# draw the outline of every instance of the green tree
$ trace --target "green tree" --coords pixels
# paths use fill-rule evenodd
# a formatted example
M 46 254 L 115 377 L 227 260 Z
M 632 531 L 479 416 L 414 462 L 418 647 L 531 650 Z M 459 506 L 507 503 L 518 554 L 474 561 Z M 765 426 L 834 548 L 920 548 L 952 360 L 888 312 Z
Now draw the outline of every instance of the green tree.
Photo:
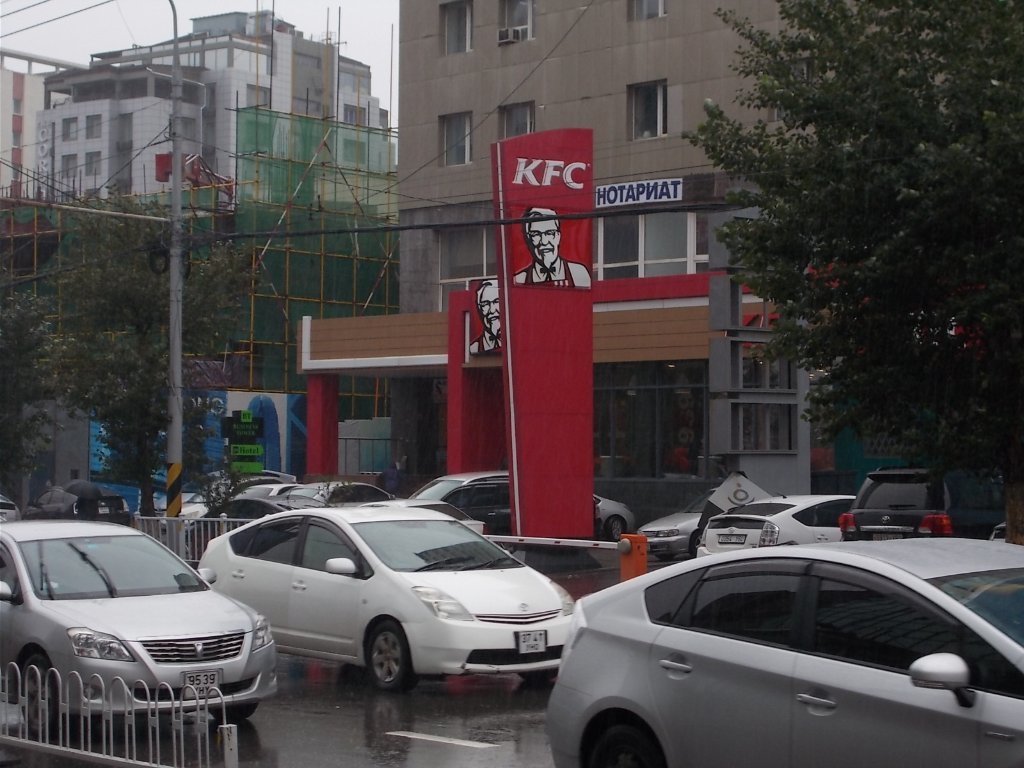
M 728 11 L 719 14 L 741 39 L 736 70 L 747 79 L 736 104 L 747 116 L 727 116 L 725 106 L 705 103 L 706 121 L 689 138 L 737 182 L 736 203 L 758 209 L 756 217 L 731 221 L 722 234 L 743 281 L 778 306 L 778 333 L 769 350 L 827 374 L 827 386 L 814 387 L 809 415 L 832 435 L 849 426 L 861 435 L 892 434 L 937 469 L 953 467 L 1001 471 L 1006 484 L 1008 540 L 1024 545 L 1024 173 L 1024 82 L 1024 6 L 1012 0 L 981 0 L 968 8 L 952 0 L 779 0 L 779 27 L 769 30 Z
M 142 491 L 142 513 L 152 510 L 153 474 L 165 464 L 165 433 L 169 420 L 167 401 L 169 290 L 166 268 L 166 251 L 159 244 L 167 239 L 162 223 L 143 219 L 85 215 L 77 218 L 59 281 L 62 321 L 59 329 L 61 393 L 67 404 L 98 421 L 110 453 L 105 470 L 112 476 L 137 483 Z M 201 252 L 192 250 L 183 296 L 182 349 L 187 357 L 217 356 L 239 323 L 242 301 L 251 281 L 251 260 L 230 245 L 220 243 Z M 163 216 L 160 208 L 139 206 L 125 199 L 114 203 L 124 213 Z M 194 429 L 201 421 L 194 412 L 186 412 L 188 424 Z M 185 448 L 201 443 L 185 435 Z M 196 465 L 195 457 L 186 457 L 184 463 Z M 189 386 L 187 363 L 184 385 Z
M 28 292 L 19 292 L 7 287 L 0 298 L 0 489 L 7 493 L 17 494 L 14 484 L 21 474 L 31 470 L 36 454 L 47 443 L 46 428 L 50 420 L 44 405 L 52 390 L 52 379 L 49 375 L 51 346 L 47 317 L 48 302 Z

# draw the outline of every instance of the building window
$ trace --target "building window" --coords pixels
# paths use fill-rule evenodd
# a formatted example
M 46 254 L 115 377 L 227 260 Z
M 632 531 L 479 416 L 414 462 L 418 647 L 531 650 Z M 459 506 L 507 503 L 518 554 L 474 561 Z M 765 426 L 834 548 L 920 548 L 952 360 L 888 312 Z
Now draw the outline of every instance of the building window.
M 522 31 L 520 39 L 533 38 L 533 0 L 500 0 L 499 27 L 510 29 L 518 29 Z
M 440 230 L 438 240 L 439 260 L 440 310 L 445 311 L 448 305 L 448 296 L 453 292 L 468 289 L 472 280 L 496 276 L 496 267 L 494 242 L 495 234 L 491 227 L 459 227 Z
M 62 121 L 62 139 L 65 141 L 77 140 L 78 124 L 77 116 L 71 118 L 64 118 Z
M 256 107 L 260 106 L 265 107 L 270 107 L 270 91 L 268 87 L 257 86 L 253 84 L 247 84 L 246 89 L 246 107 Z
M 631 139 L 641 139 L 667 135 L 667 83 L 663 80 L 633 85 L 629 87 L 629 99 Z
M 361 106 L 346 103 L 343 107 L 343 118 L 342 122 L 354 125 L 366 125 L 366 108 Z
M 458 2 L 451 2 L 441 5 L 444 52 L 447 55 L 466 52 L 472 50 L 472 4 L 466 0 L 462 0 Z
M 717 477 L 717 462 L 710 461 L 706 455 L 708 395 L 705 363 L 692 361 L 667 361 L 603 364 L 594 366 L 595 391 L 594 396 L 594 470 L 597 477 L 636 477 L 647 478 L 688 476 Z
M 508 138 L 534 132 L 535 128 L 534 119 L 534 102 L 524 102 L 500 107 L 501 138 Z
M 707 214 L 687 212 L 666 212 L 639 215 L 635 214 L 622 214 L 600 218 L 596 232 L 597 254 L 595 266 L 598 279 L 649 277 L 705 272 L 708 268 Z
M 102 134 L 102 115 L 98 114 L 86 115 L 86 138 L 91 139 L 100 138 Z
M 22 146 L 22 131 L 12 131 L 12 148 L 18 148 Z
M 471 160 L 471 149 L 470 134 L 472 123 L 472 113 L 466 112 L 441 116 L 441 128 L 443 165 L 450 166 L 468 164 Z
M 100 174 L 102 153 L 98 151 L 88 152 L 85 155 L 85 167 L 84 172 L 87 177 L 94 177 Z
M 77 154 L 67 154 L 61 156 L 61 175 L 62 179 L 74 179 L 77 169 Z
M 22 114 L 22 100 L 19 98 L 12 98 L 12 110 L 13 114 L 18 115 Z
M 665 15 L 665 0 L 630 0 L 629 7 L 629 18 L 633 21 L 637 21 L 660 17 Z
M 790 451 L 795 449 L 795 441 L 797 410 L 795 405 L 766 403 L 734 403 L 732 445 L 743 451 Z

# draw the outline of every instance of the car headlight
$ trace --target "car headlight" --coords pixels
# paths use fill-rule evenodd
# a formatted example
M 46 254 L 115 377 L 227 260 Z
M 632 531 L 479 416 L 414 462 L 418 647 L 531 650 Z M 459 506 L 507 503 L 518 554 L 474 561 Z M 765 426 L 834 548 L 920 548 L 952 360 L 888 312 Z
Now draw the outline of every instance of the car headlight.
M 562 604 L 562 609 L 561 613 L 564 615 L 573 615 L 575 608 L 575 601 L 568 591 L 556 582 L 550 581 L 553 587 L 560 597 Z
M 257 614 L 253 634 L 253 650 L 261 648 L 269 644 L 272 640 L 272 635 L 269 621 L 262 614 Z
M 87 628 L 71 628 L 66 631 L 76 656 L 90 658 L 118 661 L 134 661 L 134 657 L 120 640 L 112 635 L 96 632 Z
M 438 618 L 465 621 L 472 621 L 476 618 L 470 613 L 455 599 L 441 590 L 431 587 L 418 586 L 411 588 L 417 596 Z

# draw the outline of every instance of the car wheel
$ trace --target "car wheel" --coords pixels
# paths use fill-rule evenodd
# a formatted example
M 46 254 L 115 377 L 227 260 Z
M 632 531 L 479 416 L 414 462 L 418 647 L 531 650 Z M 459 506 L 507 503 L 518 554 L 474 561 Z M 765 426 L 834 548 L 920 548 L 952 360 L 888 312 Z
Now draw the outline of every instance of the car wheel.
M 609 728 L 597 739 L 587 761 L 587 768 L 665 768 L 666 764 L 660 748 L 648 734 L 636 727 L 619 723 Z
M 372 631 L 367 642 L 367 665 L 375 686 L 379 689 L 387 691 L 403 691 L 411 689 L 418 682 L 412 667 L 411 656 L 405 635 L 399 624 L 391 620 L 386 620 L 376 625 Z
M 696 557 L 698 547 L 700 543 L 701 531 L 697 530 L 692 533 L 689 540 L 687 549 L 688 555 L 692 558 Z
M 626 531 L 625 519 L 618 515 L 612 515 L 605 521 L 604 528 L 604 539 L 611 541 L 618 541 Z
M 59 689 L 55 679 L 47 674 L 53 665 L 45 654 L 38 652 L 28 657 L 22 667 L 22 674 L 25 693 L 25 719 L 29 735 L 36 739 L 44 738 L 48 730 L 51 735 L 55 735 L 59 714 Z M 30 666 L 38 669 L 38 675 L 29 671 Z M 42 701 L 45 689 L 46 702 Z

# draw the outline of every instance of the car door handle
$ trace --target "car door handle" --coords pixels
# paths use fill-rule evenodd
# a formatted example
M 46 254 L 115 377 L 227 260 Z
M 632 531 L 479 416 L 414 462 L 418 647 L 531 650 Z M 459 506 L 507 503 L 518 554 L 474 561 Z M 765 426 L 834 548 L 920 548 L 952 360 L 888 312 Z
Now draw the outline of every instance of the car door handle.
M 245 575 L 244 570 L 238 569 L 231 572 L 231 578 L 236 579 L 244 579 Z
M 292 589 L 296 591 L 304 591 L 308 588 L 304 583 L 300 581 L 301 582 L 293 582 Z
M 691 672 L 693 668 L 692 665 L 681 662 L 670 660 L 672 659 L 661 659 L 658 664 L 663 668 L 667 670 L 687 673 Z
M 808 694 L 796 694 L 797 701 L 809 706 L 817 707 L 827 709 L 834 709 L 838 706 L 834 701 L 818 697 L 812 696 Z

